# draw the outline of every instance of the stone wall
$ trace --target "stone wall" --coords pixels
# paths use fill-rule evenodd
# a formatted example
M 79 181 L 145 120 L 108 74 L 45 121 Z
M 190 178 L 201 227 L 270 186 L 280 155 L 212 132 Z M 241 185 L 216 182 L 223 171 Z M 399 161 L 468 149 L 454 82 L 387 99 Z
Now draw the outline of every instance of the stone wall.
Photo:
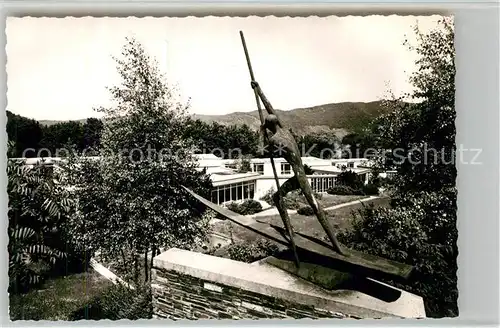
M 316 309 L 312 306 L 302 305 L 298 303 L 283 300 L 228 286 L 213 284 L 204 280 L 177 273 L 175 271 L 157 270 L 155 278 L 157 285 L 154 289 L 154 313 L 157 318 L 180 319 L 248 319 L 271 318 L 318 318 L 322 317 L 341 318 L 346 317 L 341 313 L 333 313 L 326 310 Z
M 169 319 L 249 319 L 272 318 L 378 318 L 390 316 L 403 317 L 424 317 L 423 304 L 420 297 L 407 293 L 402 295 L 402 299 L 389 306 L 381 301 L 353 291 L 328 291 L 321 288 L 274 267 L 260 263 L 249 264 L 178 249 L 171 249 L 154 258 L 153 279 L 152 284 L 154 317 Z

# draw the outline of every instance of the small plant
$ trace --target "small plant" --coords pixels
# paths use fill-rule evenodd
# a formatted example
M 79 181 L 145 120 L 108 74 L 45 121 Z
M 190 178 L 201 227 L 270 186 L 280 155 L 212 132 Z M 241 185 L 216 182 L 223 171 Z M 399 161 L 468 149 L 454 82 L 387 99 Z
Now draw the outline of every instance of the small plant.
M 301 215 L 310 216 L 314 215 L 314 212 L 311 206 L 306 206 L 299 208 L 297 211 L 297 213 Z

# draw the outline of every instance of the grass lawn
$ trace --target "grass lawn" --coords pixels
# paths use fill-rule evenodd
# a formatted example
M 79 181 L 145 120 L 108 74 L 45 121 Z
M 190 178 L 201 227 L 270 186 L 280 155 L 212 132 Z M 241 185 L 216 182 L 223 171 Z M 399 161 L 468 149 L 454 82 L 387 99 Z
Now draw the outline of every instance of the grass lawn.
M 54 279 L 48 280 L 40 288 L 31 291 L 23 295 L 9 295 L 10 302 L 9 307 L 10 316 L 11 320 L 71 320 L 71 314 L 83 307 L 95 297 L 100 295 L 105 289 L 112 285 L 110 281 L 100 275 L 91 269 L 88 272 L 80 273 Z
M 366 202 L 359 203 L 334 210 L 327 211 L 327 216 L 336 230 L 349 229 L 353 218 L 353 213 L 357 213 L 357 210 L 372 203 L 377 207 L 388 207 L 390 202 L 390 198 L 381 198 Z M 315 216 L 307 216 L 296 214 L 291 214 L 290 219 L 295 231 L 303 233 L 314 237 L 321 238 L 325 236 L 323 229 Z M 239 240 L 254 241 L 263 237 L 257 234 L 228 221 L 222 221 L 213 226 L 213 230 L 229 236 L 229 232 L 232 231 L 232 235 L 235 240 Z M 270 223 L 282 225 L 282 221 L 280 215 L 274 215 L 265 217 L 258 217 L 259 221 L 264 221 Z M 352 198 L 346 202 L 354 200 Z M 351 196 L 343 196 L 346 197 L 353 197 Z
M 336 195 L 324 194 L 319 202 L 323 207 L 324 208 L 332 207 L 333 206 L 338 205 L 365 198 L 369 197 L 367 196 L 362 196 L 340 195 Z

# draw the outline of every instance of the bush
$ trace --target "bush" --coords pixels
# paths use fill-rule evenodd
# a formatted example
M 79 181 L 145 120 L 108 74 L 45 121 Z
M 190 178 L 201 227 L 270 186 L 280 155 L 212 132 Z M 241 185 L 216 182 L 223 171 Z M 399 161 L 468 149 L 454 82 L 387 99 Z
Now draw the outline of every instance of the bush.
M 356 190 L 360 190 L 364 185 L 364 184 L 360 177 L 355 173 L 349 170 L 345 170 L 337 176 L 337 184 L 345 186 L 350 187 Z
M 132 290 L 120 284 L 111 286 L 107 289 L 98 297 L 72 315 L 72 320 L 99 320 L 103 319 L 116 320 L 126 319 L 130 320 L 145 319 L 152 319 L 152 302 L 151 287 L 147 285 L 137 286 Z
M 379 193 L 379 188 L 374 184 L 367 184 L 363 186 L 362 190 L 365 195 L 378 195 Z
M 264 201 L 271 205 L 272 206 L 274 206 L 273 197 L 273 196 L 276 191 L 274 188 L 270 188 L 260 200 Z
M 458 294 L 456 273 L 458 248 L 456 244 L 457 237 L 456 216 L 456 194 L 452 191 L 441 192 L 422 192 L 407 194 L 394 200 L 393 204 L 394 208 L 375 208 L 369 205 L 360 211 L 360 216 L 354 222 L 352 230 L 339 233 L 338 237 L 341 242 L 354 249 L 408 264 L 414 265 L 415 271 L 413 278 L 408 284 L 402 285 L 394 282 L 386 281 L 393 285 L 423 297 L 427 316 L 432 317 L 458 316 L 457 298 Z
M 68 237 L 67 223 L 75 212 L 76 204 L 62 184 L 60 175 L 52 170 L 51 167 L 40 164 L 30 167 L 26 166 L 22 161 L 9 161 L 7 167 L 8 185 L 7 189 L 9 200 L 8 223 L 9 283 L 9 293 L 27 292 L 31 288 L 41 283 L 49 276 L 55 276 L 73 272 L 82 272 L 82 254 L 77 251 L 75 245 L 69 242 Z
M 250 199 L 249 199 L 244 201 L 244 202 L 240 204 L 235 202 L 229 203 L 227 206 L 228 209 L 239 214 L 244 215 L 251 215 L 259 212 L 263 210 L 262 205 L 257 201 Z
M 306 198 L 299 189 L 295 191 L 291 192 L 284 198 L 284 205 L 286 209 L 297 210 L 302 207 L 308 204 Z M 274 188 L 272 188 L 260 199 L 266 202 L 272 206 L 275 206 L 274 202 L 272 198 L 275 192 L 276 192 Z M 318 200 L 322 200 L 322 194 L 314 192 L 313 195 Z
M 301 215 L 310 216 L 314 215 L 314 212 L 311 206 L 306 206 L 299 208 L 297 211 L 297 213 Z
M 351 187 L 340 185 L 342 186 L 337 186 L 330 188 L 327 192 L 328 194 L 335 195 L 359 195 L 359 191 L 357 191 Z
M 263 239 L 259 239 L 256 243 L 240 242 L 233 243 L 227 246 L 225 250 L 228 258 L 232 259 L 232 260 L 250 263 L 257 261 L 266 257 L 275 255 L 279 250 L 278 246 L 267 240 Z

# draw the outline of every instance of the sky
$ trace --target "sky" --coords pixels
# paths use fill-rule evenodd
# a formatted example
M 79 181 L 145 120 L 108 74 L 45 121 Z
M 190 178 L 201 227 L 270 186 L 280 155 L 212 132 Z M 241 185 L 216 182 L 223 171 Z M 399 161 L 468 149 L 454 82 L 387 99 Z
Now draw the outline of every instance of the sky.
M 112 56 L 119 56 L 126 37 L 132 36 L 142 43 L 149 55 L 155 58 L 171 84 L 176 84 L 184 101 L 190 100 L 190 112 L 209 115 L 251 111 L 256 109 L 255 99 L 250 85 L 250 78 L 239 34 L 241 29 L 244 33 L 256 79 L 275 108 L 285 110 L 346 101 L 377 101 L 387 94 L 388 87 L 397 95 L 411 90 L 408 79 L 415 66 L 416 54 L 403 45 L 405 38 L 415 43 L 413 28 L 417 23 L 423 32 L 435 27 L 439 16 L 393 16 L 308 17 L 304 18 L 255 17 L 237 18 L 226 17 L 182 18 L 8 18 L 6 23 L 7 51 L 7 109 L 17 114 L 40 120 L 67 120 L 101 116 L 92 109 L 110 104 L 110 96 L 105 87 L 120 83 Z

